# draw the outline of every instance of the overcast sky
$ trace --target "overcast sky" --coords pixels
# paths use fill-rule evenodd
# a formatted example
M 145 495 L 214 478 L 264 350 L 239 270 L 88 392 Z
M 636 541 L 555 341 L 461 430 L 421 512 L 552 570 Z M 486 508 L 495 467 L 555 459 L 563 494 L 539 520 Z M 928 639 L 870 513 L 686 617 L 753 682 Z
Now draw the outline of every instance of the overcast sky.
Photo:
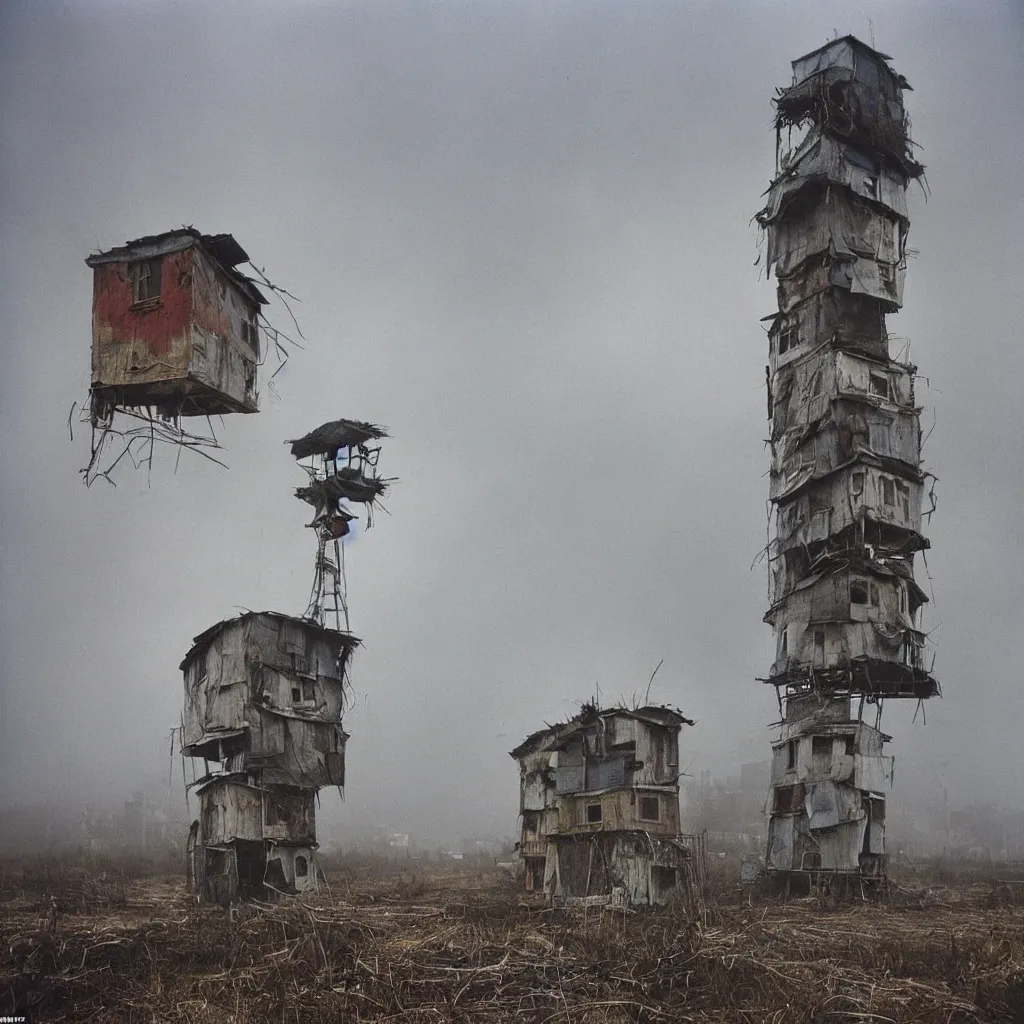
M 775 308 L 773 285 L 759 273 L 754 215 L 774 168 L 771 95 L 789 80 L 791 60 L 840 33 L 872 38 L 915 87 L 906 97 L 932 196 L 913 188 L 905 310 L 888 321 L 928 380 L 925 463 L 941 479 L 928 563 L 941 698 L 913 723 L 913 706 L 886 706 L 897 762 L 895 804 L 917 793 L 1020 804 L 1022 409 L 1021 284 L 1024 8 L 1016 3 L 644 3 L 15 3 L 0 4 L 2 539 L 0 802 L 123 798 L 138 783 L 166 791 L 168 735 L 182 708 L 180 661 L 196 633 L 243 608 L 304 611 L 315 546 L 307 509 L 291 493 L 305 479 L 281 442 L 341 415 L 390 427 L 380 469 L 399 478 L 383 516 L 347 550 L 352 628 L 366 643 L 354 661 L 346 803 L 325 801 L 321 842 L 370 823 L 423 834 L 512 834 L 517 810 L 517 768 L 507 753 L 526 733 L 573 712 L 581 698 L 641 695 L 659 660 L 650 698 L 675 704 L 699 723 L 683 735 L 684 766 L 724 773 L 767 756 L 775 693 L 755 680 L 772 662 L 764 566 L 750 570 L 766 531 L 765 315 Z M 296 309 L 308 342 L 279 375 L 258 416 L 224 418 L 227 472 L 189 457 L 86 489 L 79 478 L 89 439 L 65 421 L 89 387 L 91 251 L 183 225 L 234 234 L 259 266 L 303 300 Z

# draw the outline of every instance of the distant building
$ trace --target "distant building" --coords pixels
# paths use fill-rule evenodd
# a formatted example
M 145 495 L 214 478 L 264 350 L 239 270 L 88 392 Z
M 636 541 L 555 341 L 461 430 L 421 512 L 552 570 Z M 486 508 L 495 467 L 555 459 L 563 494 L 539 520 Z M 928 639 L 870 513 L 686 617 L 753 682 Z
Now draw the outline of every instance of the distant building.
M 682 725 L 694 724 L 676 711 L 663 707 L 601 709 L 587 704 L 571 721 L 538 731 L 510 753 L 520 764 L 521 856 L 524 862 L 526 889 L 543 891 L 552 900 L 586 899 L 593 902 L 662 903 L 677 889 L 691 890 L 702 869 L 695 841 L 681 834 L 679 808 L 679 733 Z

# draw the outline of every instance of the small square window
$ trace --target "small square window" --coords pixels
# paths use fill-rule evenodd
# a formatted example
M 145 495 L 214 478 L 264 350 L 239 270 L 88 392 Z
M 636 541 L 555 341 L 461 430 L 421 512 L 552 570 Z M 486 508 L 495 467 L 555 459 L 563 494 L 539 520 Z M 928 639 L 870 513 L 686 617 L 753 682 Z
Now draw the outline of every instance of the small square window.
M 640 812 L 639 815 L 642 820 L 655 821 L 660 820 L 660 802 L 658 797 L 641 797 L 639 803 Z
M 652 867 L 652 879 L 655 889 L 658 894 L 662 894 L 667 893 L 676 888 L 677 884 L 677 873 L 675 868 L 656 865 Z
M 833 745 L 832 737 L 828 736 L 823 737 L 815 735 L 812 739 L 812 756 L 816 758 L 831 757 Z
M 890 397 L 890 384 L 889 380 L 886 376 L 873 373 L 869 375 L 869 393 L 886 399 Z
M 589 804 L 586 808 L 586 819 L 588 824 L 599 823 L 602 821 L 602 805 L 599 803 L 595 804 Z

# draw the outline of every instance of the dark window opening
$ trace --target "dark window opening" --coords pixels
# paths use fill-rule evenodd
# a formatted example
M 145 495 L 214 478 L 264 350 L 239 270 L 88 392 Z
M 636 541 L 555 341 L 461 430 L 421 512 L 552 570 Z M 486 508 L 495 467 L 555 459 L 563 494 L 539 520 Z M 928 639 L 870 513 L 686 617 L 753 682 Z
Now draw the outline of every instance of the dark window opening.
M 308 874 L 308 863 L 305 857 L 301 855 L 295 857 L 295 877 L 306 877 Z
M 315 701 L 315 685 L 313 681 L 309 680 L 304 680 L 301 685 L 302 691 L 302 698 L 304 702 L 311 702 Z
M 292 671 L 299 673 L 306 673 L 308 670 L 308 662 L 305 656 L 293 652 L 290 655 Z
M 788 626 L 781 631 L 780 653 L 785 654 L 788 652 Z
M 878 263 L 878 269 L 879 279 L 882 285 L 889 287 L 893 284 L 894 278 L 894 269 L 892 265 L 887 263 Z
M 859 496 L 863 493 L 864 487 L 864 474 L 861 472 L 852 474 L 851 482 L 851 493 L 855 496 Z
M 884 477 L 880 477 L 880 481 L 882 500 L 885 505 L 891 506 L 895 506 L 896 502 L 895 495 L 895 486 L 894 481 L 890 478 Z
M 302 697 L 301 693 L 301 689 L 297 686 L 293 686 L 291 689 L 292 702 L 296 704 L 301 702 Z
M 294 817 L 293 808 L 286 803 L 272 798 L 268 798 L 266 808 L 266 823 L 269 825 L 291 825 Z
M 876 374 L 870 374 L 869 379 L 869 392 L 874 395 L 884 398 L 888 398 L 890 394 L 888 377 Z
M 797 763 L 797 742 L 794 740 L 790 740 L 787 745 L 787 769 L 791 770 L 795 768 Z
M 205 876 L 218 875 L 226 874 L 228 870 L 228 858 L 227 851 L 212 849 L 205 850 Z
M 675 868 L 660 866 L 656 865 L 652 867 L 652 878 L 657 893 L 664 893 L 675 889 L 677 885 L 677 872 Z
M 850 600 L 852 604 L 864 605 L 868 605 L 868 588 L 867 581 L 860 579 L 852 579 L 850 582 Z
M 660 820 L 660 802 L 658 797 L 641 797 L 639 802 L 640 810 L 639 816 L 643 820 L 656 821 Z
M 150 259 L 136 261 L 129 264 L 129 275 L 132 287 L 132 298 L 133 304 L 139 304 L 159 298 L 161 289 L 162 256 Z
M 773 813 L 787 814 L 798 813 L 804 805 L 805 788 L 802 784 L 787 786 L 781 786 L 774 789 L 773 794 Z
M 828 736 L 823 737 L 815 736 L 812 739 L 812 756 L 816 758 L 819 757 L 831 757 L 833 745 L 832 737 Z
M 855 747 L 855 739 L 853 735 L 849 735 L 844 738 L 844 753 L 847 755 L 853 755 Z
M 778 351 L 780 355 L 785 354 L 788 350 L 797 348 L 799 345 L 799 335 L 797 327 L 791 324 L 784 324 L 780 330 L 779 335 Z
M 586 817 L 587 823 L 600 823 L 602 820 L 602 805 L 598 803 L 599 804 L 588 804 L 586 810 Z

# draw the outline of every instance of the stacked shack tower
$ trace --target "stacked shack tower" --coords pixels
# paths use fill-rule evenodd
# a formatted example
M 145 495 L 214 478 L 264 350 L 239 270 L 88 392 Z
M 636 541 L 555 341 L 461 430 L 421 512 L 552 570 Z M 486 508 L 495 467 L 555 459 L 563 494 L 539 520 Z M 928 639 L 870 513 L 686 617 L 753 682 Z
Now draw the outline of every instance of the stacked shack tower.
M 301 618 L 276 612 L 249 613 L 218 623 L 197 637 L 181 665 L 185 685 L 182 754 L 203 761 L 204 772 L 192 782 L 199 799 L 199 816 L 191 828 L 188 844 L 189 883 L 201 901 L 226 903 L 245 897 L 267 898 L 317 888 L 315 806 L 319 788 L 344 785 L 346 734 L 341 723 L 349 692 L 348 663 L 360 641 L 349 632 L 340 543 L 358 517 L 347 502 L 364 503 L 367 513 L 389 484 L 376 476 L 377 449 L 369 449 L 366 442 L 385 436 L 379 427 L 340 419 L 292 443 L 295 457 L 310 458 L 309 485 L 296 493 L 317 508 L 312 526 L 318 545 L 310 604 Z
M 775 630 L 776 654 L 767 682 L 776 688 L 782 715 L 781 737 L 774 745 L 767 863 L 768 873 L 881 878 L 885 873 L 885 792 L 892 780 L 892 759 L 882 755 L 881 711 L 885 698 L 927 699 L 940 691 L 926 658 L 919 613 L 927 598 L 914 579 L 914 556 L 929 546 L 921 531 L 926 474 L 921 470 L 919 413 L 914 390 L 916 368 L 891 353 L 885 318 L 901 307 L 909 220 L 905 191 L 924 170 L 913 158 L 902 94 L 910 85 L 888 65 L 889 58 L 848 35 L 793 61 L 793 82 L 775 97 L 778 165 L 758 220 L 767 234 L 767 268 L 777 276 L 778 311 L 769 317 L 768 407 L 771 449 L 770 608 L 764 618 Z M 866 705 L 874 707 L 873 724 L 865 720 Z

